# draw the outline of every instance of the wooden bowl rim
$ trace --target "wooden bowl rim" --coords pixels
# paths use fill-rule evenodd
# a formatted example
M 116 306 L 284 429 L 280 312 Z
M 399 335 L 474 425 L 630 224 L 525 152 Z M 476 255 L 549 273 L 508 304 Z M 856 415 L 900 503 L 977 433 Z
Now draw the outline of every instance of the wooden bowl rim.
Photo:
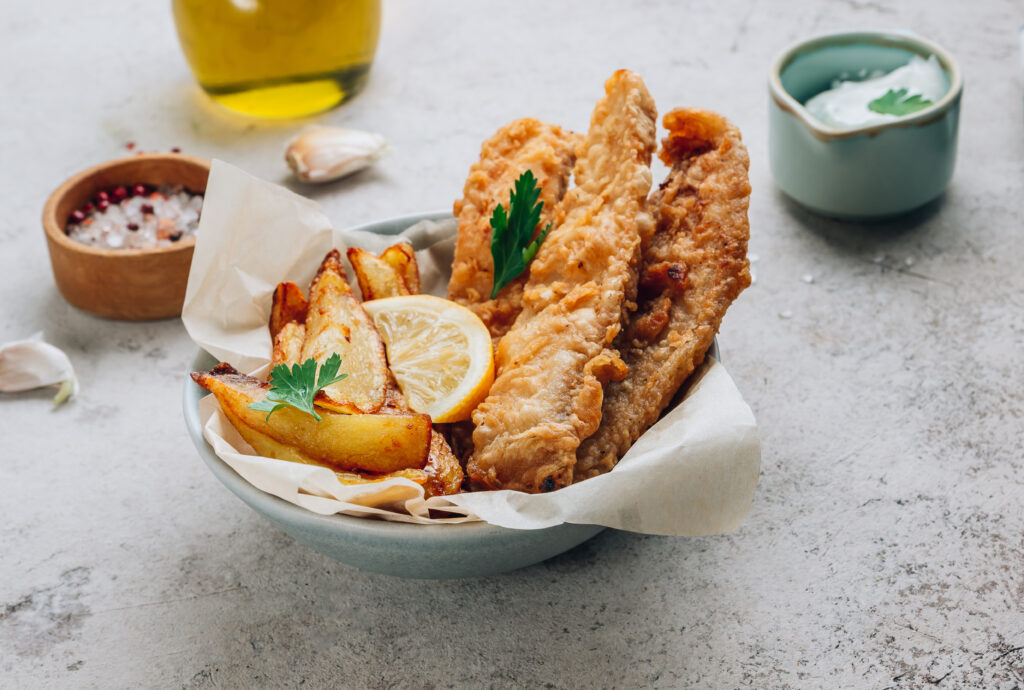
M 66 180 L 52 192 L 44 205 L 42 219 L 44 230 L 49 239 L 72 251 L 84 254 L 107 257 L 130 257 L 142 255 L 158 255 L 193 249 L 196 241 L 195 235 L 191 235 L 172 245 L 136 248 L 112 249 L 94 247 L 68 237 L 56 216 L 57 207 L 70 190 L 84 181 L 111 167 L 123 165 L 130 166 L 168 160 L 182 161 L 202 169 L 209 173 L 211 163 L 209 159 L 178 153 L 145 153 L 115 159 L 93 166 L 74 175 Z

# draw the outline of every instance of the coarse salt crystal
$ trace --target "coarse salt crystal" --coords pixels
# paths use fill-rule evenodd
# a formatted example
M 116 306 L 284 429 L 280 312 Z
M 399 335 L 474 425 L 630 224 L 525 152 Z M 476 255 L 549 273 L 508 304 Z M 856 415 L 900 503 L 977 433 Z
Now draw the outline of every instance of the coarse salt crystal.
M 133 188 L 134 196 L 112 203 L 102 211 L 90 210 L 83 221 L 69 223 L 67 233 L 70 238 L 88 245 L 115 249 L 122 248 L 138 248 L 170 245 L 184 237 L 194 235 L 198 228 L 203 199 L 201 194 L 192 193 L 180 185 L 158 187 L 154 193 L 138 193 L 146 191 L 144 187 L 137 186 Z

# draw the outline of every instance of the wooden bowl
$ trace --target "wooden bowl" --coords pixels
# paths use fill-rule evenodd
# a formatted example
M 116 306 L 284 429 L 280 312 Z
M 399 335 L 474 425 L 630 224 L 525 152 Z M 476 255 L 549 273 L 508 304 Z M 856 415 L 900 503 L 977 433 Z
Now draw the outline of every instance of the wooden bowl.
M 195 236 L 186 237 L 174 245 L 146 248 L 106 249 L 90 246 L 70 239 L 65 231 L 70 214 L 91 200 L 98 191 L 121 185 L 145 184 L 149 185 L 180 184 L 195 192 L 205 192 L 210 166 L 209 160 L 180 154 L 142 154 L 107 162 L 73 176 L 54 191 L 45 204 L 42 218 L 56 284 L 61 294 L 74 306 L 102 317 L 126 320 L 144 320 L 180 317 L 195 243 Z

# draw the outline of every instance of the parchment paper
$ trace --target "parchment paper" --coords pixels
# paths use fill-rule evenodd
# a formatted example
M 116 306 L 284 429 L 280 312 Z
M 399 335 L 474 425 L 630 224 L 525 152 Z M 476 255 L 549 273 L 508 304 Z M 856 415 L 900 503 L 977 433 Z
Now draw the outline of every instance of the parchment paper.
M 732 531 L 742 522 L 752 501 L 759 474 L 760 451 L 755 419 L 723 366 L 711 358 L 692 378 L 682 400 L 642 436 L 611 472 L 547 494 L 532 495 L 511 491 L 487 491 L 424 499 L 422 487 L 404 478 L 362 485 L 341 485 L 332 470 L 257 456 L 230 425 L 212 394 L 199 402 L 204 435 L 218 456 L 257 488 L 318 513 L 373 516 L 396 521 L 439 524 L 480 520 L 509 528 L 536 529 L 568 522 L 600 525 L 649 534 L 697 536 Z M 332 247 L 360 246 L 376 252 L 396 242 L 396 237 L 334 230 L 316 203 L 215 160 L 211 169 L 182 318 L 195 344 L 240 370 L 260 377 L 268 370 L 272 346 L 267 328 L 272 294 L 278 282 L 290 280 L 307 287 L 324 254 Z M 445 295 L 456 231 L 455 221 L 423 222 L 410 227 L 401 236 L 416 248 L 425 293 Z M 430 509 L 446 511 L 447 517 L 430 517 Z

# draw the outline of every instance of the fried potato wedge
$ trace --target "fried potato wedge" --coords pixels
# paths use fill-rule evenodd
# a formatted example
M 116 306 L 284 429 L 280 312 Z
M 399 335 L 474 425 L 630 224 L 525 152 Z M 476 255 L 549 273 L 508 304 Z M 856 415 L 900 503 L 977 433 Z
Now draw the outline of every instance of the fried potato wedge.
M 399 243 L 388 248 L 381 254 L 380 258 L 395 269 L 401 275 L 410 294 L 420 294 L 421 286 L 418 265 L 412 246 L 406 243 Z
M 327 387 L 317 394 L 316 404 L 332 410 L 354 414 L 377 412 L 384 403 L 386 388 L 390 376 L 383 343 L 373 323 L 353 293 L 341 267 L 339 251 L 333 249 L 325 258 L 311 286 L 309 304 L 305 325 L 305 338 L 299 360 L 304 361 L 312 357 L 320 365 L 335 352 L 342 358 L 342 371 L 349 374 L 346 378 Z
M 299 363 L 305 335 L 305 326 L 292 320 L 284 324 L 274 339 L 271 365 L 275 366 L 282 364 L 292 365 Z
M 348 249 L 348 257 L 357 275 L 364 301 L 420 293 L 419 269 L 411 245 L 400 243 L 386 249 L 379 258 L 363 250 Z M 424 486 L 426 497 L 460 493 L 465 474 L 461 465 L 444 436 L 435 430 L 432 435 L 428 460 L 423 472 L 423 479 L 408 477 Z M 389 404 L 399 409 L 408 410 L 408 404 L 394 380 L 389 383 L 388 396 Z M 383 278 L 384 272 L 390 272 L 387 278 Z
M 337 478 L 342 484 L 353 485 L 373 483 L 397 477 L 408 479 L 422 486 L 425 498 L 460 493 L 465 473 L 441 434 L 433 431 L 429 459 L 423 469 L 411 469 L 395 471 L 385 474 L 377 474 L 353 472 L 337 472 Z
M 429 457 L 423 469 L 412 469 L 400 470 L 384 474 L 375 474 L 363 472 L 336 472 L 339 482 L 348 485 L 368 484 L 398 477 L 408 479 L 422 486 L 425 498 L 460 493 L 464 477 L 464 471 L 452 452 L 443 435 L 435 431 L 432 433 Z
M 443 435 L 433 430 L 432 435 L 428 460 L 424 468 L 427 477 L 423 484 L 426 492 L 427 497 L 438 495 L 448 495 L 460 493 L 465 475 L 461 465 Z
M 265 412 L 248 408 L 250 404 L 265 399 L 269 384 L 241 374 L 225 363 L 208 372 L 194 372 L 192 377 L 198 384 L 215 395 L 226 415 L 245 440 L 260 454 L 285 460 L 325 466 L 338 471 L 360 470 L 381 473 L 425 468 L 432 445 L 432 425 L 428 415 L 389 409 L 387 414 L 337 414 L 324 409 L 320 412 L 322 420 L 318 422 L 310 415 L 291 407 L 285 407 L 267 417 Z
M 373 483 L 395 478 L 403 478 L 408 479 L 422 486 L 426 484 L 428 480 L 428 475 L 426 471 L 421 469 L 409 469 L 405 470 L 400 470 L 384 474 L 363 473 L 355 472 L 335 472 L 340 483 L 346 485 L 357 485 Z
M 259 455 L 304 464 L 319 466 L 325 466 L 325 463 L 315 461 L 292 447 L 282 443 L 244 424 L 233 414 L 225 410 L 225 414 L 242 437 Z M 387 479 L 399 477 L 408 479 L 424 487 L 426 496 L 435 495 L 430 493 L 430 475 L 426 469 L 405 469 L 379 474 L 356 470 L 338 471 L 334 466 L 326 465 L 327 469 L 333 469 L 340 483 L 346 485 L 359 485 L 383 481 Z
M 303 324 L 306 319 L 308 304 L 301 290 L 295 283 L 289 282 L 279 283 L 273 296 L 269 327 L 272 340 L 276 340 L 279 333 L 286 324 L 292 322 Z
M 411 294 L 400 271 L 379 257 L 365 250 L 358 248 L 349 248 L 347 252 L 347 257 L 355 272 L 360 289 L 363 301 L 368 301 L 387 297 Z

